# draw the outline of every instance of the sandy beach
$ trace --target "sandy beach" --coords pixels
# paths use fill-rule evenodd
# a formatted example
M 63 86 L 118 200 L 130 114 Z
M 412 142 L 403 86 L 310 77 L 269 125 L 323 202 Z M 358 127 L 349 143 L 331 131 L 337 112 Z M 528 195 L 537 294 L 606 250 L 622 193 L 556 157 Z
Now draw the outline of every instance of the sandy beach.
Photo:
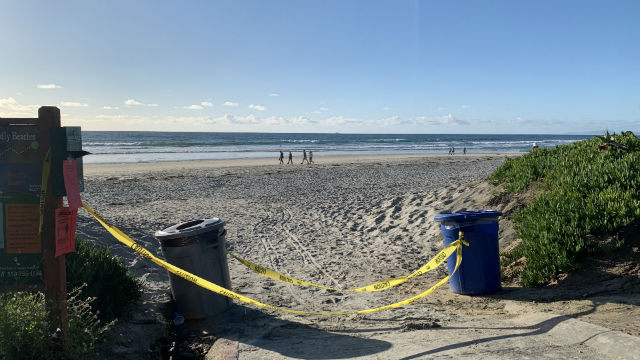
M 156 231 L 187 220 L 217 217 L 226 221 L 228 249 L 247 259 L 299 279 L 336 288 L 352 288 L 412 272 L 434 256 L 444 246 L 438 225 L 432 219 L 441 212 L 485 209 L 491 203 L 510 216 L 519 204 L 502 200 L 497 190 L 481 181 L 504 161 L 505 154 L 450 155 L 347 156 L 325 157 L 316 155 L 314 165 L 278 165 L 277 159 L 258 159 L 164 163 L 86 165 L 83 200 L 109 221 L 157 256 L 161 256 L 159 242 L 152 236 Z M 446 285 L 429 296 L 402 308 L 369 314 L 332 317 L 295 315 L 259 309 L 238 302 L 224 321 L 214 321 L 206 331 L 214 335 L 233 335 L 236 353 L 244 353 L 243 358 L 269 358 L 276 352 L 281 357 L 309 357 L 304 355 L 286 355 L 276 349 L 265 349 L 255 342 L 266 332 L 293 323 L 310 332 L 395 328 L 402 332 L 445 326 L 464 317 L 495 316 L 512 319 L 520 310 L 509 315 L 504 302 L 542 296 L 506 290 L 506 298 L 455 296 Z M 133 274 L 144 281 L 144 295 L 132 319 L 120 323 L 100 351 L 103 358 L 139 358 L 152 356 L 150 346 L 161 334 L 170 305 L 167 272 L 117 242 L 83 211 L 78 218 L 78 234 L 108 248 L 126 262 Z M 262 302 L 290 309 L 308 311 L 354 311 L 387 305 L 413 296 L 425 290 L 447 274 L 444 266 L 389 291 L 351 294 L 296 287 L 263 278 L 251 272 L 235 260 L 228 258 L 233 291 Z M 500 221 L 500 248 L 506 248 L 516 239 L 508 215 Z M 374 346 L 370 352 L 355 353 L 353 357 L 371 355 L 387 350 Z M 566 306 L 570 313 L 590 304 Z

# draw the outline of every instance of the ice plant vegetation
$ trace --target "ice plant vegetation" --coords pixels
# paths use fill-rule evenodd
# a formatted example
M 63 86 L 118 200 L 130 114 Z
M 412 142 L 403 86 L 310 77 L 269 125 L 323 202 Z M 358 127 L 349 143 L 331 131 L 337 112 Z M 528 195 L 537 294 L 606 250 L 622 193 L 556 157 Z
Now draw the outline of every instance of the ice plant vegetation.
M 522 284 L 526 286 L 543 285 L 562 272 L 567 272 L 575 269 L 581 257 L 586 255 L 595 248 L 586 235 L 606 233 L 640 220 L 640 139 L 630 132 L 625 132 L 619 135 L 607 133 L 602 136 L 549 149 L 534 150 L 520 157 L 507 159 L 488 179 L 492 184 L 503 184 L 506 191 L 521 192 L 535 188 L 539 193 L 514 219 L 518 236 L 522 239 L 522 245 L 508 256 L 513 259 L 525 256 L 526 264 L 522 272 Z

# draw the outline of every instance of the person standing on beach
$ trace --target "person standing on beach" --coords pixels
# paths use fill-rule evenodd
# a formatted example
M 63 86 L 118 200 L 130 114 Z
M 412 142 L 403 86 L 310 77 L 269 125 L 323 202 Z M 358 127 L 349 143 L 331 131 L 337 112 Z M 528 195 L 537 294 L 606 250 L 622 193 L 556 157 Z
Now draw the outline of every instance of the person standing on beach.
M 289 151 L 288 160 L 287 164 L 293 164 L 293 157 L 291 151 Z
M 309 164 L 313 163 L 313 154 L 311 150 L 309 153 L 309 160 L 308 162 Z
M 306 150 L 303 150 L 303 158 L 301 164 L 302 164 L 306 161 L 308 165 L 309 163 L 309 162 L 307 158 Z
M 284 164 L 283 160 L 284 156 L 283 152 L 282 151 L 281 149 L 280 151 L 279 160 L 279 164 Z
M 463 150 L 463 154 L 466 155 L 466 147 L 464 147 Z

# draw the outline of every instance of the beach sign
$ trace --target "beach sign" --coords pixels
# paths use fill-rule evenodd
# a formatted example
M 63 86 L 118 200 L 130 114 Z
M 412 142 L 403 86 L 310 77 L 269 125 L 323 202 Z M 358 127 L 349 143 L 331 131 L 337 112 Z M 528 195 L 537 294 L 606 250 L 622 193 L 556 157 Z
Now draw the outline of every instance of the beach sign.
M 71 241 L 75 233 L 76 210 L 63 207 L 63 195 L 67 195 L 62 159 L 72 160 L 68 172 L 75 177 L 67 184 L 75 197 L 82 191 L 82 162 L 74 161 L 86 153 L 81 150 L 80 127 L 61 128 L 60 109 L 46 106 L 38 109 L 38 118 L 0 118 L 0 291 L 13 290 L 44 291 L 48 299 L 47 305 L 52 314 L 59 318 L 64 332 L 68 329 L 68 317 L 66 305 L 66 271 L 64 254 L 74 250 Z M 73 200 L 77 206 L 78 199 Z
M 42 170 L 47 151 L 49 133 L 31 119 L 0 119 L 0 262 L 0 286 L 36 286 L 43 283 L 43 247 L 41 235 L 40 216 L 41 210 L 40 201 L 42 186 Z

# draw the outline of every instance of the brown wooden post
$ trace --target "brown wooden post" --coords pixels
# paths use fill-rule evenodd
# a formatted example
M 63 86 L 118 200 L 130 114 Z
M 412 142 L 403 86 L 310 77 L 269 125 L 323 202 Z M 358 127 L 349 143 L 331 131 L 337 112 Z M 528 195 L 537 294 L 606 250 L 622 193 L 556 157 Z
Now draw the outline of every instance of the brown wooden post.
M 55 258 L 55 209 L 62 206 L 62 198 L 54 195 L 52 187 L 52 180 L 50 176 L 46 186 L 46 200 L 44 210 L 44 217 L 42 233 L 43 249 L 43 272 L 44 284 L 51 312 L 60 319 L 64 336 L 68 333 L 68 324 L 66 276 L 65 255 Z M 56 107 L 45 106 L 38 109 L 38 128 L 42 133 L 49 134 L 52 128 L 60 127 L 61 123 L 60 110 Z M 49 136 L 43 136 L 41 146 L 48 149 L 50 145 Z

